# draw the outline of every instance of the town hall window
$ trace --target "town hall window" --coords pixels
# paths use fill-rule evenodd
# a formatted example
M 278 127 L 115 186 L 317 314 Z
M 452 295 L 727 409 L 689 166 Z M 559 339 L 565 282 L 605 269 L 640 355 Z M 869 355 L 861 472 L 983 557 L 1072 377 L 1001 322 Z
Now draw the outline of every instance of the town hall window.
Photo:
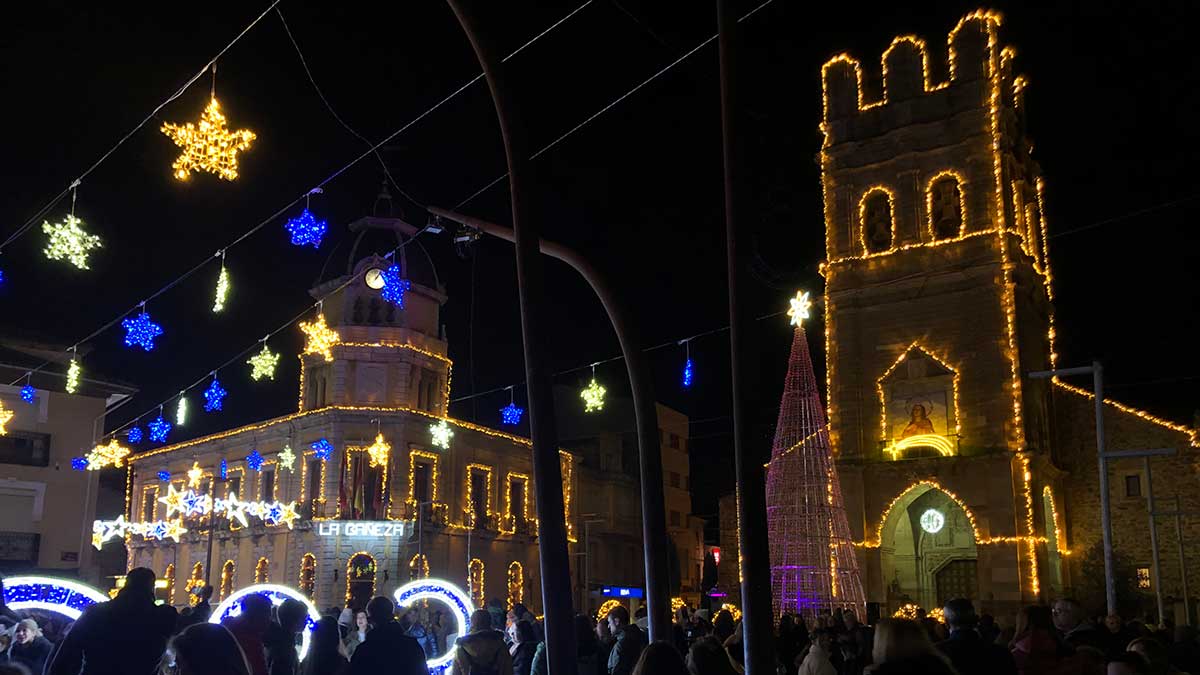
M 963 227 L 963 196 L 958 179 L 953 175 L 943 174 L 930 184 L 927 205 L 932 233 L 935 239 L 946 239 L 961 236 Z
M 868 253 L 875 253 L 885 251 L 891 248 L 893 243 L 893 218 L 891 198 L 890 194 L 881 189 L 874 189 L 863 197 L 860 207 L 860 213 L 864 244 Z

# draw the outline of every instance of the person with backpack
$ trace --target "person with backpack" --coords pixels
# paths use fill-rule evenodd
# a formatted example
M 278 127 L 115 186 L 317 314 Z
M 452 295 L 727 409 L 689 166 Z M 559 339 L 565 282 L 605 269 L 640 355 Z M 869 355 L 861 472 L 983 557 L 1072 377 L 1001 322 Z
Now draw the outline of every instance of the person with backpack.
M 474 611 L 470 619 L 470 632 L 456 640 L 457 648 L 453 672 L 457 675 L 513 675 L 513 663 L 502 634 L 493 628 L 490 612 L 485 609 Z

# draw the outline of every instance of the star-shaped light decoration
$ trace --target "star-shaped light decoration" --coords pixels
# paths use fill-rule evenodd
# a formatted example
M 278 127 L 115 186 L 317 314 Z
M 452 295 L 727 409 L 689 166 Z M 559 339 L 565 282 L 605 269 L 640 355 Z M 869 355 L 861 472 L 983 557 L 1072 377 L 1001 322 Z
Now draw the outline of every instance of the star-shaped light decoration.
M 502 424 L 514 426 L 519 424 L 524 413 L 524 409 L 515 405 L 515 403 L 511 402 L 508 405 L 500 409 Z
M 131 428 L 126 432 L 127 442 L 133 444 L 142 442 L 143 438 L 143 430 L 139 427 L 136 426 Z
M 291 244 L 298 246 L 310 245 L 315 248 L 319 247 L 322 239 L 327 230 L 327 222 L 317 220 L 306 207 L 299 216 L 286 221 L 285 227 L 291 235 Z
M 285 445 L 283 449 L 278 453 L 277 457 L 278 465 L 290 472 L 294 472 L 294 465 L 296 457 L 290 446 L 291 445 Z
M 585 403 L 585 412 L 593 412 L 601 410 L 604 407 L 606 390 L 602 385 L 601 387 L 593 376 L 589 384 L 581 392 L 581 397 Z
M 333 360 L 331 348 L 341 342 L 339 333 L 327 326 L 325 317 L 322 312 L 314 322 L 301 322 L 298 327 L 307 336 L 303 354 L 321 354 L 327 362 Z
M 14 417 L 15 413 L 14 411 L 8 410 L 4 407 L 2 402 L 0 402 L 0 436 L 7 434 L 6 424 Z
M 280 509 L 276 520 L 286 525 L 289 529 L 293 529 L 294 521 L 298 519 L 299 515 L 296 510 L 295 506 L 295 502 L 289 502 L 287 503 L 280 503 Z
M 253 449 L 245 458 L 246 463 L 249 468 L 254 471 L 260 471 L 264 461 L 264 457 L 257 449 Z
M 44 221 L 42 228 L 48 239 L 44 252 L 49 260 L 66 260 L 80 269 L 89 269 L 88 262 L 89 251 L 103 247 L 100 237 L 90 234 L 81 227 L 83 221 L 69 213 L 62 223 L 52 223 Z
M 71 458 L 71 466 L 73 470 L 80 471 L 86 471 L 88 468 L 88 461 L 86 457 L 79 456 Z
M 169 521 L 166 525 L 165 531 L 162 538 L 172 538 L 177 544 L 180 540 L 180 536 L 188 531 L 183 525 L 181 521 Z
M 212 509 L 212 501 L 210 495 L 196 493 L 192 489 L 184 493 L 183 502 L 183 511 L 186 516 L 199 515 L 203 515 L 209 513 Z
M 237 521 L 243 528 L 248 526 L 246 510 L 248 503 L 240 500 L 233 494 L 224 499 L 216 499 L 214 505 L 214 512 L 224 512 L 230 522 Z
M 159 470 L 156 475 L 160 481 L 169 482 L 171 475 L 169 471 L 165 470 Z
M 386 467 L 391 447 L 384 439 L 383 435 L 379 433 L 372 444 L 366 448 L 369 460 L 370 467 Z
M 94 471 L 111 466 L 120 467 L 126 457 L 130 454 L 131 450 L 121 445 L 116 439 L 112 438 L 107 445 L 96 445 L 87 456 L 88 470 Z
M 81 374 L 81 367 L 76 359 L 72 358 L 67 371 L 65 390 L 68 394 L 73 394 L 78 390 Z
M 411 287 L 410 281 L 401 277 L 401 267 L 397 264 L 393 264 L 381 273 L 384 285 L 381 291 L 381 296 L 384 300 L 404 309 L 404 302 L 405 294 Z
M 445 449 L 449 449 L 450 441 L 454 433 L 444 418 L 437 423 L 429 426 L 432 444 Z
M 205 400 L 204 410 L 207 412 L 221 411 L 223 407 L 223 400 L 227 395 L 227 391 L 222 387 L 214 374 L 213 380 L 208 387 L 203 393 Z
M 182 125 L 165 123 L 161 130 L 183 151 L 172 165 L 175 177 L 180 180 L 188 180 L 192 171 L 204 171 L 212 173 L 225 180 L 235 180 L 238 176 L 237 152 L 248 149 L 256 135 L 250 130 L 229 131 L 226 127 L 226 121 L 220 110 L 217 99 L 213 97 L 202 115 L 198 124 L 187 123 Z
M 186 472 L 188 477 L 188 486 L 192 488 L 198 488 L 200 485 L 204 475 L 204 473 L 197 461 L 194 461 L 192 467 Z
M 280 357 L 279 354 L 274 353 L 269 350 L 268 346 L 264 343 L 261 351 L 257 354 L 251 357 L 246 363 L 252 367 L 251 376 L 253 380 L 257 381 L 263 378 L 274 379 L 274 372 Z
M 149 430 L 149 437 L 152 442 L 161 443 L 165 443 L 172 428 L 171 423 L 165 420 L 160 413 L 158 417 L 146 425 Z
M 182 492 L 177 490 L 174 485 L 168 484 L 167 493 L 166 497 L 162 497 L 157 500 L 167 506 L 166 518 L 170 518 L 175 512 L 182 512 L 184 508 L 183 500 L 187 492 Z
M 328 461 L 331 457 L 334 448 L 331 442 L 324 438 L 322 438 L 314 442 L 310 446 L 314 452 L 316 458 L 320 459 L 322 461 Z
M 124 537 L 129 525 L 122 514 L 114 520 L 105 521 L 96 519 L 93 523 L 93 529 L 92 544 L 97 550 L 101 549 L 104 542 L 111 539 Z
M 126 333 L 124 344 L 128 347 L 138 346 L 147 352 L 153 350 L 155 338 L 163 334 L 163 330 L 160 325 L 151 320 L 150 315 L 144 310 L 133 319 L 126 319 L 122 321 L 122 326 Z
M 31 384 L 25 384 L 20 391 L 20 398 L 26 403 L 32 405 L 36 402 L 36 390 Z
M 802 322 L 810 317 L 810 310 L 812 306 L 809 292 L 805 291 L 798 291 L 795 297 L 789 300 L 790 307 L 787 314 L 790 319 L 790 324 L 798 327 L 802 327 Z

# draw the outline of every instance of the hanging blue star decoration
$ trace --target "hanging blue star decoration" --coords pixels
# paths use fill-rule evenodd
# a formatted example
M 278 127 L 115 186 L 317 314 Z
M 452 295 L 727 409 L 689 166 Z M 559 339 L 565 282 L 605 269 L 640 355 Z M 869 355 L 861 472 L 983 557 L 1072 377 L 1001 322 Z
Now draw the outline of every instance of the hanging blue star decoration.
M 154 339 L 164 333 L 160 325 L 152 321 L 149 314 L 143 311 L 133 319 L 126 319 L 122 321 L 122 326 L 127 332 L 123 342 L 129 347 L 139 346 L 146 351 L 151 351 L 154 347 Z
M 264 458 L 257 449 L 253 449 L 249 455 L 245 458 L 247 466 L 252 470 L 256 471 L 260 471 L 264 461 Z
M 401 277 L 401 267 L 397 264 L 393 264 L 386 269 L 382 274 L 384 285 L 381 291 L 381 295 L 384 300 L 392 303 L 402 309 L 404 308 L 404 300 L 405 294 L 411 287 L 410 281 Z
M 171 475 L 169 471 L 164 470 L 160 470 L 157 474 L 158 479 L 162 481 L 169 481 Z
M 223 457 L 220 461 L 219 468 L 220 479 L 224 481 L 228 479 L 228 465 L 226 460 Z
M 306 207 L 300 216 L 288 220 L 285 227 L 291 235 L 291 244 L 298 246 L 310 245 L 317 249 L 320 245 L 321 241 L 327 230 L 327 221 L 317 221 Z
M 311 444 L 311 447 L 314 451 L 317 458 L 323 461 L 328 461 L 331 457 L 334 448 L 331 442 L 324 438 L 322 438 Z
M 685 363 L 682 376 L 682 386 L 685 388 L 689 388 L 692 386 L 694 374 L 694 369 L 692 360 L 688 358 Z
M 20 391 L 20 398 L 26 403 L 33 405 L 36 399 L 36 389 L 29 384 L 25 384 Z
M 127 436 L 127 441 L 130 443 L 140 443 L 143 439 L 143 430 L 139 427 L 136 426 L 131 428 L 126 432 Z
M 524 413 L 524 409 L 511 403 L 500 409 L 502 424 L 515 426 L 519 424 Z
M 73 457 L 71 460 L 71 466 L 73 470 L 80 471 L 86 471 L 88 467 L 88 460 L 84 457 Z
M 152 442 L 165 443 L 172 428 L 172 425 L 162 417 L 161 412 L 158 417 L 147 425 L 149 432 L 149 437 Z
M 226 396 L 227 392 L 220 384 L 215 375 L 208 388 L 203 393 L 205 403 L 204 408 L 206 412 L 221 411 L 223 408 L 223 400 Z

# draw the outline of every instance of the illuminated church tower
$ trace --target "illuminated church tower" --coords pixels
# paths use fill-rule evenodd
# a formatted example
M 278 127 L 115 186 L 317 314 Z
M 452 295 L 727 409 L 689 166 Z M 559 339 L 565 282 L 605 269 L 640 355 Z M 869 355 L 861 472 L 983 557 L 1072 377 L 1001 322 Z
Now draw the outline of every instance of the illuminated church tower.
M 1027 372 L 1049 368 L 1053 360 L 1052 298 L 1038 167 L 1024 133 L 1022 78 L 1012 76 L 1013 50 L 998 43 L 999 15 L 979 11 L 960 20 L 944 45 L 929 45 L 916 36 L 898 36 L 884 52 L 877 71 L 842 53 L 822 67 L 824 144 L 819 153 L 826 223 L 825 302 L 829 435 L 839 463 L 845 501 L 863 565 L 868 598 L 887 608 L 909 601 L 931 608 L 953 597 L 974 597 L 991 609 L 1014 608 L 1038 595 L 1044 577 L 1061 579 L 1060 571 L 1045 575 L 1037 563 L 1045 548 L 1039 498 L 1036 523 L 1030 477 L 1049 480 L 1049 437 L 1046 383 L 1027 380 Z

